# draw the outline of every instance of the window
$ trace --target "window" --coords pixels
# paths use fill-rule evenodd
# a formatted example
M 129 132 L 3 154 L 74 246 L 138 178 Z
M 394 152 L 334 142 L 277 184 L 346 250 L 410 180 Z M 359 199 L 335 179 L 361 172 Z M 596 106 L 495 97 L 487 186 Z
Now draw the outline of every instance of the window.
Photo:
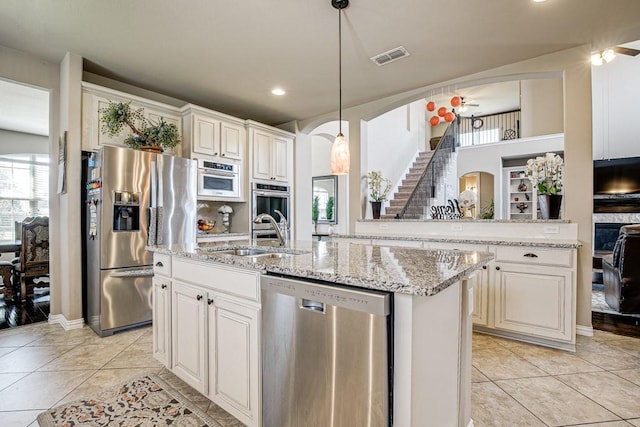
M 34 216 L 49 216 L 49 159 L 47 155 L 33 154 L 24 154 L 20 155 L 6 155 L 0 156 L 0 240 L 13 240 L 15 233 L 15 221 L 21 222 L 25 217 Z

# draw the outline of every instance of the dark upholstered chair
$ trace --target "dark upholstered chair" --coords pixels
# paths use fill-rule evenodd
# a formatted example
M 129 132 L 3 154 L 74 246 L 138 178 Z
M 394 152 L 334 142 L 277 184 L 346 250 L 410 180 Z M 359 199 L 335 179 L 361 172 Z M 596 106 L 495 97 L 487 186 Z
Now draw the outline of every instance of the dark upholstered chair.
M 14 299 L 15 295 L 14 288 L 14 266 L 11 262 L 7 261 L 0 261 L 0 294 L 2 294 L 4 298 L 5 302 L 9 301 Z
M 603 277 L 605 300 L 610 307 L 621 313 L 640 313 L 640 224 L 622 226 L 612 254 L 603 258 Z
M 21 251 L 20 257 L 13 260 L 15 267 L 16 274 L 14 283 L 21 283 L 24 277 L 25 283 L 25 288 L 27 295 L 34 287 L 49 286 L 49 221 L 48 217 L 36 217 L 22 224 Z

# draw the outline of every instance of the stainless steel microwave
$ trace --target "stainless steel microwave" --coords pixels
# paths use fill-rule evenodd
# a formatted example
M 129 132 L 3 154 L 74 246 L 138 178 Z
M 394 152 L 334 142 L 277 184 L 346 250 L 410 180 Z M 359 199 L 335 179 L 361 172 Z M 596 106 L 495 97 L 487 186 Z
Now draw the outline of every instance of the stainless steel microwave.
M 215 162 L 203 159 L 198 159 L 198 196 L 206 197 L 235 198 L 239 199 L 241 196 L 239 169 L 238 164 L 230 163 Z

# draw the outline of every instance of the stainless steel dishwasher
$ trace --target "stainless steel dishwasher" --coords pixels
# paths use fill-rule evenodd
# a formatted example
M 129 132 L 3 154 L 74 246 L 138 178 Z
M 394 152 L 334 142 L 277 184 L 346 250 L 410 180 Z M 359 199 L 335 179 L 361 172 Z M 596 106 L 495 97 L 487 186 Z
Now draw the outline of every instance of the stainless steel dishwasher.
M 391 419 L 392 339 L 391 294 L 350 288 L 273 276 L 263 276 L 261 280 L 262 292 L 262 321 L 263 427 L 352 427 L 386 427 L 391 425 Z

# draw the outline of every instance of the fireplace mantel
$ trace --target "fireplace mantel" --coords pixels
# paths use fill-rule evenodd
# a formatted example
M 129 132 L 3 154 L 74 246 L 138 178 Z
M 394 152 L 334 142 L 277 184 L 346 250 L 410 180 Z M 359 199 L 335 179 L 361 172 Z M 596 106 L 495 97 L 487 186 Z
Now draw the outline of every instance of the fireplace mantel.
M 623 223 L 625 224 L 640 223 L 640 213 L 593 213 L 593 223 Z

